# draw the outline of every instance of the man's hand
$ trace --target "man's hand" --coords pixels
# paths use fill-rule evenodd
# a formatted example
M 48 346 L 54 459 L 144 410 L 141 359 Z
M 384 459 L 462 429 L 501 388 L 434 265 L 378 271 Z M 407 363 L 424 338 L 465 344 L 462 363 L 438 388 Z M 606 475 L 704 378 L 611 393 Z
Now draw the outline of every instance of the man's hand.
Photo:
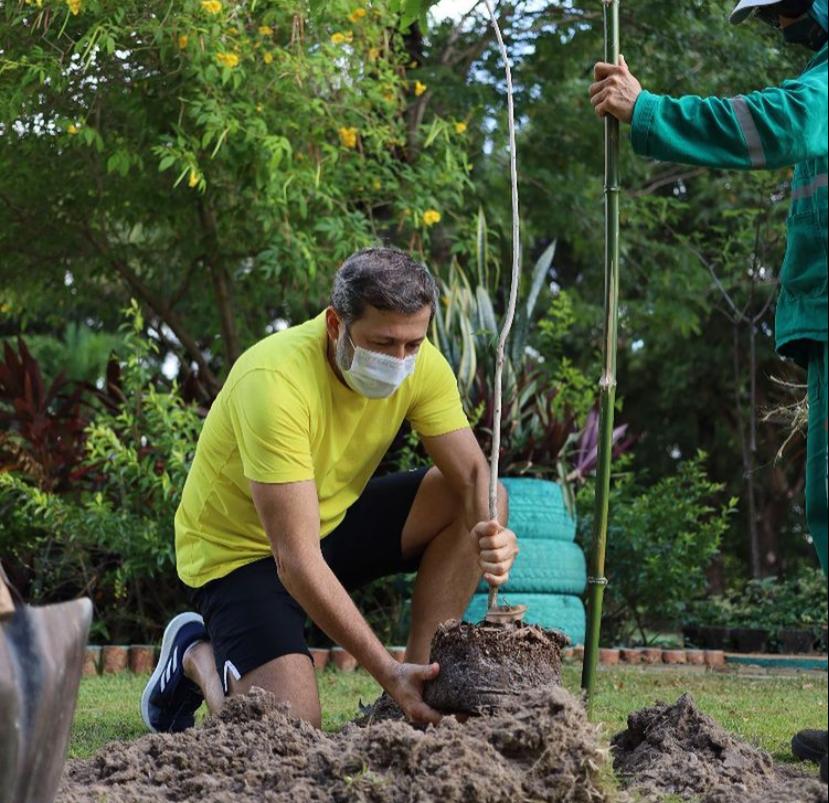
M 510 570 L 518 553 L 517 538 L 514 532 L 503 527 L 496 519 L 477 523 L 472 531 L 472 536 L 477 540 L 480 556 L 480 566 L 483 573 L 484 580 L 492 586 L 500 586 L 507 582 Z
M 630 71 L 625 61 L 624 56 L 620 55 L 620 62 L 619 66 L 601 62 L 597 63 L 594 68 L 594 74 L 595 82 L 590 85 L 589 92 L 591 102 L 598 116 L 603 117 L 608 113 L 622 122 L 631 123 L 635 102 L 642 90 L 640 83 Z
M 404 663 L 397 664 L 385 686 L 387 692 L 393 697 L 409 720 L 421 724 L 437 724 L 441 719 L 441 715 L 424 702 L 422 696 L 424 683 L 435 678 L 439 672 L 439 665 L 435 663 L 427 665 Z

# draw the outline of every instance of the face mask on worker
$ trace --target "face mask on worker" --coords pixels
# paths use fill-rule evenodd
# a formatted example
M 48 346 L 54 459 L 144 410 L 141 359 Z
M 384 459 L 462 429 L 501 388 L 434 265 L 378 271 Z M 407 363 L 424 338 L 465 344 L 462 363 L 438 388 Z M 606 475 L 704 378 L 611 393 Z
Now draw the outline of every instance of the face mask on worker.
M 354 344 L 345 326 L 343 326 L 341 335 L 338 340 L 336 350 L 336 361 L 345 381 L 352 390 L 371 399 L 387 398 L 393 394 L 414 370 L 417 354 L 412 354 L 402 359 L 363 348 Z
M 822 27 L 808 12 L 795 22 L 783 29 L 783 35 L 784 39 L 787 43 L 804 45 L 814 51 L 820 50 L 827 43 L 827 33 Z
M 803 45 L 815 51 L 819 50 L 827 43 L 827 32 L 816 18 L 812 15 L 813 0 L 783 0 L 785 1 L 757 9 L 757 15 L 760 19 L 775 28 L 780 28 L 780 16 L 796 20 L 782 29 L 783 38 L 787 43 Z

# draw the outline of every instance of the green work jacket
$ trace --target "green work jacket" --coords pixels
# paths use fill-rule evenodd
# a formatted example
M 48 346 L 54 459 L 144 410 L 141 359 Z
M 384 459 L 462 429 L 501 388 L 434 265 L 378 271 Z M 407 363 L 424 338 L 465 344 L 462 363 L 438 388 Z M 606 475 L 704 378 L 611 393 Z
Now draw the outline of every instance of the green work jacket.
M 786 252 L 780 274 L 780 289 L 775 322 L 777 351 L 806 365 L 809 341 L 827 342 L 827 139 L 829 110 L 827 100 L 827 46 L 823 47 L 800 76 L 774 87 L 731 98 L 667 97 L 643 91 L 636 100 L 631 127 L 631 141 L 636 154 L 660 160 L 719 168 L 758 169 L 794 166 Z

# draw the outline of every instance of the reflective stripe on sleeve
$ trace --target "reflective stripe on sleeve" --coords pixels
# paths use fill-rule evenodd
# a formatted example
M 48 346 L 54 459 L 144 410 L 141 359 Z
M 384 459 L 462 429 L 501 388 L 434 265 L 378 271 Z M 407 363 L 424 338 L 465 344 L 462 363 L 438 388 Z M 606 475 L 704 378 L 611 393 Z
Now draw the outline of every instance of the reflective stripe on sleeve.
M 809 198 L 816 194 L 819 188 L 826 188 L 829 184 L 829 176 L 826 174 L 819 174 L 807 183 L 793 190 L 792 195 L 792 201 Z
M 748 148 L 749 155 L 752 166 L 756 168 L 765 167 L 766 162 L 760 135 L 747 103 L 743 95 L 728 99 L 739 123 Z

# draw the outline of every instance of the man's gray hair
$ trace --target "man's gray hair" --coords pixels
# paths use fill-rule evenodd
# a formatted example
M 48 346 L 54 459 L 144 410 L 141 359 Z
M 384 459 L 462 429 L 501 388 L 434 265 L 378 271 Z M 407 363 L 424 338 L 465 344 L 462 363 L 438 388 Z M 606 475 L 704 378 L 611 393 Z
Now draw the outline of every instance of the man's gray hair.
M 341 266 L 335 275 L 330 304 L 345 323 L 349 325 L 362 316 L 367 305 L 386 311 L 394 311 L 406 314 L 415 314 L 426 306 L 431 307 L 431 316 L 435 315 L 437 299 L 437 287 L 434 279 L 426 267 L 399 249 L 388 247 L 370 247 L 354 253 Z

